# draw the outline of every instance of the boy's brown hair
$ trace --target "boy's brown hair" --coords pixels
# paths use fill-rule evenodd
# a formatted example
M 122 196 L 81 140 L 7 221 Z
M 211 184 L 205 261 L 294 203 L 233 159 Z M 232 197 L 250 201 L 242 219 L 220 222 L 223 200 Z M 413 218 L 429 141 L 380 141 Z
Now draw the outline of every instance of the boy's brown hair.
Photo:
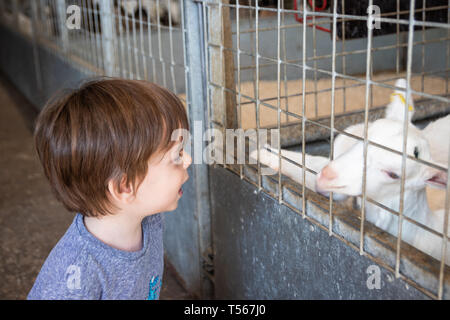
M 171 140 L 172 131 L 181 128 L 188 129 L 188 121 L 184 106 L 175 94 L 155 84 L 143 81 L 118 79 L 103 79 L 86 82 L 79 89 L 61 93 L 49 101 L 38 117 L 35 130 L 35 146 L 46 175 L 56 196 L 70 212 L 78 212 L 86 216 L 97 216 L 111 214 L 114 207 L 109 199 L 108 183 L 111 179 L 117 188 L 122 180 L 136 191 L 146 174 L 150 157 L 156 152 L 169 149 L 175 142 Z

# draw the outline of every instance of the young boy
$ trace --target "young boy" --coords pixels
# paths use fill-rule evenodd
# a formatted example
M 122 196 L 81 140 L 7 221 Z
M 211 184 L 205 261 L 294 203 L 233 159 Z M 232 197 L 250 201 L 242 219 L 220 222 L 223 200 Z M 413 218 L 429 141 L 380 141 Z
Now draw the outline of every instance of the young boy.
M 182 195 L 182 186 L 188 179 L 187 169 L 192 161 L 189 155 L 183 152 L 182 136 L 172 135 L 176 129 L 188 129 L 188 122 L 185 110 L 179 99 L 172 93 L 163 88 L 149 82 L 117 79 L 90 81 L 78 89 L 50 101 L 42 111 L 37 121 L 35 136 L 36 149 L 47 177 L 56 196 L 69 211 L 77 213 L 70 227 L 48 256 L 29 294 L 27 299 L 158 299 L 163 275 L 162 212 L 175 210 Z

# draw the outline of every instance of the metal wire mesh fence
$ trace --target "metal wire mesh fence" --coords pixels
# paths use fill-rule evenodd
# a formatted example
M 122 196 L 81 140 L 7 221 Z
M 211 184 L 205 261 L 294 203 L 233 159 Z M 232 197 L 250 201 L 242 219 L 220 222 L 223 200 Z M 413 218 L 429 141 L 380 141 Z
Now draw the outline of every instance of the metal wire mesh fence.
M 439 120 L 441 129 L 434 133 L 441 136 L 440 142 L 428 140 L 434 150 L 431 155 L 410 147 L 414 140 L 413 135 L 426 133 L 426 129 L 419 133 L 410 122 L 412 116 L 417 126 L 424 119 L 448 115 L 448 49 L 449 45 L 448 2 L 398 1 L 381 13 L 381 2 L 370 1 L 361 5 L 348 0 L 333 2 L 327 5 L 325 1 L 275 2 L 273 7 L 262 7 L 259 1 L 202 1 L 205 21 L 223 21 L 205 27 L 205 54 L 211 63 L 208 69 L 208 92 L 210 125 L 225 137 L 229 128 L 255 129 L 256 135 L 248 135 L 249 159 L 257 160 L 256 165 L 236 164 L 229 155 L 220 163 L 300 214 L 357 250 L 391 270 L 399 277 L 433 297 L 442 299 L 444 287 L 448 282 L 448 267 L 445 263 L 448 245 L 448 190 L 441 191 L 440 198 L 426 197 L 425 183 L 417 190 L 412 185 L 412 171 L 425 166 L 446 174 L 448 163 L 448 116 Z M 412 275 L 410 264 L 424 264 L 414 261 L 415 247 L 437 259 L 429 260 L 434 280 L 428 286 Z M 391 254 L 375 250 L 371 240 L 379 229 L 389 232 Z M 259 133 L 267 129 L 274 129 L 281 133 L 271 141 L 272 147 L 266 145 Z M 399 137 L 383 135 L 393 126 Z M 342 220 L 354 225 L 343 233 Z M 264 175 L 266 166 L 273 168 L 277 174 Z M 396 116 L 389 112 L 399 104 Z M 428 219 L 438 211 L 439 219 Z M 396 121 L 374 120 L 394 117 Z M 235 154 L 234 144 L 227 153 Z M 436 249 L 425 248 L 425 241 Z M 353 209 L 355 220 L 349 221 Z M 232 37 L 222 30 L 231 30 Z M 440 208 L 434 212 L 429 207 Z

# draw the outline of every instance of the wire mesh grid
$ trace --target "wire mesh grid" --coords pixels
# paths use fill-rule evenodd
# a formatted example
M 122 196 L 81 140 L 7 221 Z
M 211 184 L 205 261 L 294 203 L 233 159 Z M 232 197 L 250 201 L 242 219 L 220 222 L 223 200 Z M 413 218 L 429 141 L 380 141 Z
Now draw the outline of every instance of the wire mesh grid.
M 118 76 L 131 79 L 148 80 L 159 84 L 178 94 L 182 100 L 186 103 L 186 75 L 188 71 L 185 64 L 184 43 L 185 32 L 182 1 L 170 0 L 116 0 L 112 1 L 96 0 L 39 0 L 34 2 L 26 0 L 2 1 L 4 21 L 22 34 L 35 39 L 46 48 L 61 56 L 65 62 L 92 76 Z
M 234 143 L 221 164 L 311 221 L 371 259 L 379 263 L 407 282 L 433 298 L 443 298 L 448 281 L 448 233 L 449 187 L 441 191 L 440 199 L 426 198 L 425 185 L 420 187 L 420 200 L 410 198 L 416 191 L 411 185 L 411 169 L 417 165 L 441 171 L 445 180 L 449 158 L 447 129 L 443 130 L 439 145 L 442 149 L 439 163 L 424 154 L 420 157 L 408 147 L 416 129 L 409 124 L 408 106 L 414 104 L 414 120 L 417 125 L 422 119 L 443 116 L 449 113 L 448 77 L 449 29 L 449 4 L 445 1 L 396 1 L 391 11 L 384 9 L 382 13 L 366 9 L 376 1 L 366 1 L 362 11 L 344 9 L 358 7 L 358 3 L 350 1 L 282 1 L 274 2 L 272 7 L 265 7 L 258 1 L 207 1 L 202 1 L 205 21 L 205 53 L 210 61 L 219 59 L 224 66 L 208 65 L 208 93 L 210 125 L 225 135 L 234 122 L 237 128 L 257 131 L 256 135 L 250 135 L 246 145 L 249 163 L 253 153 L 257 164 L 236 164 Z M 343 162 L 346 156 L 343 177 L 360 167 L 362 175 L 349 183 L 360 184 L 359 192 L 343 198 L 337 187 L 325 197 L 318 194 L 317 174 L 325 175 L 323 168 Z M 400 129 L 401 141 L 394 147 L 390 141 L 376 139 L 374 120 L 385 117 L 385 106 L 390 104 L 399 93 L 404 98 L 395 127 Z M 374 148 L 396 155 L 400 164 L 396 173 L 374 166 Z M 373 250 L 371 239 L 374 234 L 373 224 L 390 234 L 391 255 Z M 439 249 L 433 260 L 428 257 L 414 261 L 415 247 L 428 254 L 433 254 L 418 243 L 427 241 L 430 233 Z M 411 261 L 431 269 L 432 285 L 423 282 L 408 271 Z M 426 209 L 432 214 L 430 201 L 439 202 L 440 215 L 437 226 L 414 212 Z M 352 213 L 358 218 L 351 222 L 359 235 L 353 238 L 344 232 L 341 222 Z M 276 128 L 280 134 L 271 142 L 272 148 L 266 146 L 259 132 Z M 360 148 L 359 156 L 342 149 L 341 141 L 352 141 L 349 149 Z M 385 195 L 376 175 L 385 174 L 383 182 L 394 194 Z M 274 175 L 265 175 L 262 169 L 267 166 L 276 170 Z M 404 78 L 406 86 L 400 88 L 396 80 Z M 409 240 L 409 234 L 417 232 L 416 241 Z M 369 27 L 376 20 L 381 26 L 377 29 Z M 326 215 L 316 214 L 319 207 Z M 227 39 L 227 32 L 232 34 L 232 40 Z M 226 95 L 233 96 L 230 103 Z M 392 182 L 397 188 L 390 189 Z

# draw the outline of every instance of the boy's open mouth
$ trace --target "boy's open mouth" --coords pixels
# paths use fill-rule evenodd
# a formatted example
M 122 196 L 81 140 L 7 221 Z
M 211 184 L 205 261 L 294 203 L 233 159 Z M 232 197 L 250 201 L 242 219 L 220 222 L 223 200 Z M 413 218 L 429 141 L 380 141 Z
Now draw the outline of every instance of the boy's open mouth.
M 179 196 L 182 196 L 183 195 L 183 191 L 181 187 L 178 192 Z

